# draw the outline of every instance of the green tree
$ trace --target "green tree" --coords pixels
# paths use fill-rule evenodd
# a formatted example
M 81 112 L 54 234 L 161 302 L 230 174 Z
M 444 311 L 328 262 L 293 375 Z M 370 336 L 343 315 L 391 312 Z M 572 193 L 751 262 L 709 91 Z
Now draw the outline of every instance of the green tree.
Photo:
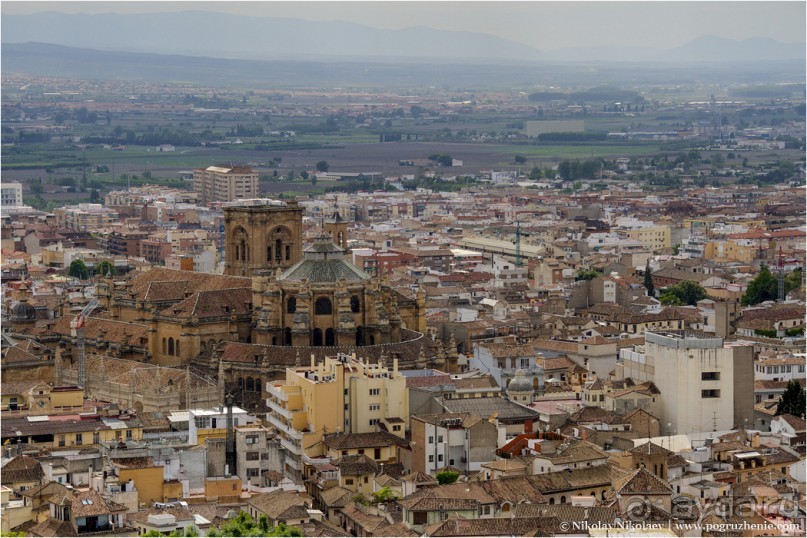
M 766 265 L 763 265 L 755 278 L 749 283 L 745 293 L 740 301 L 743 306 L 755 305 L 762 302 L 776 299 L 778 294 L 778 285 L 776 280 L 771 272 Z
M 690 305 L 694 306 L 699 301 L 707 297 L 706 291 L 701 285 L 691 281 L 684 281 L 676 285 L 666 287 L 659 298 L 662 304 L 671 306 Z
M 650 261 L 648 257 L 644 273 L 644 285 L 647 291 L 647 296 L 651 297 L 655 297 L 655 291 L 653 282 L 652 277 L 652 272 L 650 266 Z
M 275 527 L 269 526 L 267 517 L 263 515 L 258 522 L 242 510 L 237 516 L 229 520 L 219 527 L 214 527 L 209 530 L 207 535 L 213 537 L 302 537 L 302 532 L 298 527 L 290 526 L 281 523 Z
M 71 263 L 68 270 L 68 275 L 81 280 L 85 280 L 89 278 L 89 272 L 87 267 L 83 260 L 79 259 L 74 259 Z
M 107 260 L 105 260 L 100 262 L 96 265 L 95 274 L 105 276 L 107 275 L 116 276 L 116 269 L 113 263 Z
M 581 269 L 577 274 L 575 280 L 579 281 L 584 280 L 591 280 L 597 277 L 600 274 L 595 270 L 591 270 Z
M 316 167 L 317 171 L 322 172 L 328 172 L 329 168 L 329 165 L 327 161 L 323 160 L 316 163 Z
M 788 293 L 793 290 L 800 289 L 803 276 L 802 268 L 799 267 L 785 276 L 785 292 Z
M 388 487 L 390 486 L 386 486 L 372 494 L 372 502 L 375 504 L 379 504 L 389 502 L 394 500 L 398 498 L 396 494 Z
M 437 473 L 436 477 L 439 484 L 451 484 L 457 481 L 459 477 L 459 473 L 455 471 L 443 471 L 438 473 Z
M 807 405 L 805 390 L 797 380 L 790 380 L 787 385 L 783 394 L 780 398 L 777 406 L 776 415 L 789 414 L 801 417 L 805 412 Z

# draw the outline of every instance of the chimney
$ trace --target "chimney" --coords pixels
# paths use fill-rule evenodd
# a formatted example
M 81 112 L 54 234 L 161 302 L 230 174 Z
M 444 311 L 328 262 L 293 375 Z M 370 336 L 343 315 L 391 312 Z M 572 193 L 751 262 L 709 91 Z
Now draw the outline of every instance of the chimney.
M 52 471 L 53 465 L 51 462 L 47 462 L 45 466 L 45 477 L 47 482 L 51 482 L 53 479 Z

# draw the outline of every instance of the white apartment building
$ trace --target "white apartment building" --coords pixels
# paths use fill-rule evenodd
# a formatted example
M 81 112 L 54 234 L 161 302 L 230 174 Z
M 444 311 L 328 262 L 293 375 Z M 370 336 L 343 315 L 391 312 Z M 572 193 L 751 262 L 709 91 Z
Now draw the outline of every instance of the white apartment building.
M 236 200 L 257 198 L 259 177 L 250 167 L 242 166 L 221 167 L 216 165 L 203 169 L 197 169 L 193 170 L 194 184 L 194 190 L 200 195 L 200 204 L 206 204 L 212 202 L 227 202 Z
M 687 434 L 696 432 L 728 430 L 753 425 L 753 411 L 754 373 L 753 346 L 726 344 L 722 338 L 704 336 L 700 333 L 671 331 L 662 333 L 645 332 L 645 346 L 635 346 L 633 350 L 626 349 L 620 350 L 620 358 L 615 371 L 619 378 L 631 378 L 637 383 L 653 381 L 660 391 L 660 423 L 664 434 Z
M 18 182 L 13 182 L 3 181 L 0 187 L 0 206 L 4 209 L 8 208 L 21 207 L 23 203 L 22 184 Z
M 787 355 L 776 357 L 761 357 L 755 363 L 755 380 L 788 381 L 795 379 L 805 379 L 805 356 Z

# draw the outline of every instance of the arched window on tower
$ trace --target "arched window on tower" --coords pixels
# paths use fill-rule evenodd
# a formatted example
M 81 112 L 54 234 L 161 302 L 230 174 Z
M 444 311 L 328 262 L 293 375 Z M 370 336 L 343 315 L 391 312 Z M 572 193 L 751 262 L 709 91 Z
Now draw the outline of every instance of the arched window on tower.
M 358 326 L 356 330 L 356 346 L 363 346 L 364 344 L 364 329 L 362 326 Z
M 325 345 L 328 346 L 334 346 L 335 344 L 335 333 L 333 328 L 328 328 L 325 332 Z
M 351 298 L 351 311 L 354 313 L 359 313 L 361 309 L 361 306 L 359 297 L 355 295 L 354 294 Z
M 283 345 L 290 346 L 292 345 L 292 339 L 291 328 L 287 326 L 284 330 L 283 335 Z
M 287 303 L 287 313 L 292 314 L 296 312 L 296 297 L 292 296 L 288 298 Z
M 282 257 L 282 240 L 278 238 L 275 242 L 275 253 L 276 261 L 281 261 Z
M 313 330 L 313 340 L 312 345 L 315 346 L 322 346 L 323 344 L 323 334 L 321 329 L 317 328 Z
M 267 262 L 271 262 L 272 260 L 272 248 L 271 246 L 267 246 L 266 260 Z
M 245 239 L 241 239 L 240 244 L 240 250 L 241 258 L 240 256 L 241 261 L 245 261 L 247 260 L 246 249 L 246 241 Z
M 246 380 L 246 385 L 245 390 L 249 392 L 253 392 L 254 390 L 254 379 L 251 377 L 247 377 Z
M 168 339 L 168 355 L 172 356 L 175 355 L 174 343 L 174 339 L 170 336 Z
M 315 311 L 316 315 L 328 315 L 332 314 L 332 304 L 330 300 L 326 297 L 321 297 L 316 300 L 315 306 Z

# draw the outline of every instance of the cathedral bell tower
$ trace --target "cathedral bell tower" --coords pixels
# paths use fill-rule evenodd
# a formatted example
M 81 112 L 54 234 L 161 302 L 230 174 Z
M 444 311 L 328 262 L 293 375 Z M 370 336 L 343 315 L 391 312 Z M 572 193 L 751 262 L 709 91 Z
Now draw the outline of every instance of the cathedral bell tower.
M 254 271 L 260 269 L 285 269 L 293 265 L 302 258 L 302 218 L 303 208 L 295 201 L 286 202 L 268 199 L 254 199 L 229 203 L 222 207 L 225 217 L 225 267 L 224 271 L 225 275 L 251 277 Z

